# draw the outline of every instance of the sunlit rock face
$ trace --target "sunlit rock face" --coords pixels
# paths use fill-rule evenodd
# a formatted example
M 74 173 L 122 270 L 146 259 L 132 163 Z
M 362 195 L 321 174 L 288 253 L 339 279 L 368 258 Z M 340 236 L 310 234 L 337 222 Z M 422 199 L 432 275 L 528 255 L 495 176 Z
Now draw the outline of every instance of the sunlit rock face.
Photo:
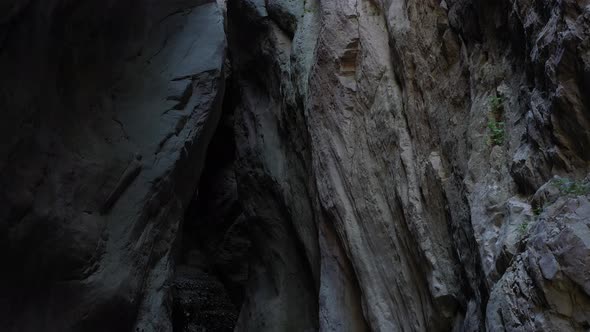
M 0 289 L 0 325 L 11 331 L 491 331 L 587 331 L 590 327 L 590 177 L 590 4 L 585 1 L 250 0 L 102 1 L 29 0 L 0 4 L 0 101 L 4 114 L 0 125 L 0 257 L 6 262 Z

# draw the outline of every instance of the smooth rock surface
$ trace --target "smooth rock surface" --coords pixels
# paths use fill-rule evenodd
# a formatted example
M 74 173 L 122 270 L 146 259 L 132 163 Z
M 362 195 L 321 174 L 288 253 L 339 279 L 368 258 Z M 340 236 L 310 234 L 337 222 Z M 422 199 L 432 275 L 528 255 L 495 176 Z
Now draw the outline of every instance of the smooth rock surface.
M 75 4 L 64 1 L 34 2 L 11 8 L 12 17 L 4 18 L 0 63 L 3 110 L 0 179 L 2 207 L 0 211 L 1 257 L 8 268 L 2 273 L 0 326 L 9 331 L 163 331 L 171 329 L 170 318 L 169 283 L 174 266 L 172 257 L 180 223 L 198 182 L 208 144 L 221 114 L 221 102 L 224 94 L 226 42 L 223 15 L 215 2 L 189 0 L 169 2 L 133 1 L 128 3 L 93 1 Z

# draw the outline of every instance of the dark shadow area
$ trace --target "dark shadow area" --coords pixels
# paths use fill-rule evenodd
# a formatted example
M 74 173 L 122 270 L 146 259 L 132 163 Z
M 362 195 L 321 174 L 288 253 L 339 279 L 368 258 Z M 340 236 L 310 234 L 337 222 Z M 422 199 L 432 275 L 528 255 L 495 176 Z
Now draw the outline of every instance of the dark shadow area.
M 247 255 L 251 244 L 246 233 L 242 209 L 238 198 L 234 167 L 235 149 L 233 122 L 234 96 L 231 87 L 227 88 L 224 102 L 223 117 L 208 150 L 206 164 L 199 187 L 186 213 L 182 234 L 182 243 L 174 280 L 173 331 L 233 331 L 244 297 L 244 285 L 248 277 L 248 268 Z

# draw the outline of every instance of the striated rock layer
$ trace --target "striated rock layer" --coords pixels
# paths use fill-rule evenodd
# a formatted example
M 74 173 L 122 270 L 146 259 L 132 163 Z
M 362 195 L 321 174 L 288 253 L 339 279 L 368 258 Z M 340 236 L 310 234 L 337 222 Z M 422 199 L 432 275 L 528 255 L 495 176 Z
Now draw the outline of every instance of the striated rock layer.
M 228 2 L 230 42 L 239 97 L 236 113 L 238 187 L 255 230 L 259 267 L 251 283 L 248 303 L 243 308 L 237 331 L 317 330 L 328 331 L 484 331 L 584 331 L 590 328 L 589 291 L 590 211 L 586 208 L 590 188 L 584 178 L 588 172 L 589 121 L 589 3 L 582 1 L 417 1 L 367 0 L 275 1 L 237 0 Z
M 589 331 L 590 320 L 590 1 L 442 0 L 261 0 L 89 1 L 83 2 L 22 0 L 0 5 L 0 103 L 3 107 L 0 154 L 0 256 L 6 264 L 0 282 L 0 325 L 9 331 L 177 331 L 224 330 L 265 331 Z

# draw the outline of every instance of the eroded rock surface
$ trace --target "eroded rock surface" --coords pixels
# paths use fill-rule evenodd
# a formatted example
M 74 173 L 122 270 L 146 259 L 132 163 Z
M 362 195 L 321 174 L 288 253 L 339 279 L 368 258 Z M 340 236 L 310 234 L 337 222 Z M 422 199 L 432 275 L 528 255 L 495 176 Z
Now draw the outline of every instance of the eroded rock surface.
M 563 330 L 582 331 L 588 328 L 586 294 L 580 286 L 590 273 L 584 264 L 569 268 L 576 276 L 561 273 L 557 250 L 572 261 L 585 262 L 588 257 L 583 240 L 589 215 L 585 208 L 577 209 L 575 226 L 557 226 L 568 212 L 558 208 L 542 213 L 533 195 L 556 174 L 579 183 L 588 174 L 587 138 L 588 118 L 588 4 L 584 2 L 450 1 L 305 1 L 302 10 L 290 1 L 228 1 L 229 29 L 236 81 L 240 87 L 240 102 L 236 109 L 238 148 L 238 186 L 250 206 L 261 241 L 274 250 L 290 267 L 277 266 L 276 261 L 264 262 L 274 276 L 304 262 L 314 281 L 318 299 L 319 322 L 309 322 L 310 328 L 331 331 L 404 331 Z M 299 330 L 271 310 L 264 313 L 266 325 L 257 330 Z M 301 285 L 300 268 L 296 279 L 278 280 L 277 298 Z M 303 258 L 290 254 L 289 243 L 273 247 L 278 238 L 297 238 Z M 588 190 L 556 193 L 582 205 Z M 273 301 L 261 296 L 271 286 L 254 285 L 259 308 Z M 240 320 L 237 330 L 252 330 L 251 321 Z M 514 281 L 530 284 L 521 293 L 511 286 Z M 562 280 L 558 285 L 546 281 L 548 276 Z M 244 307 L 241 314 L 253 312 L 249 307 Z
M 10 268 L 3 274 L 0 323 L 13 331 L 105 331 L 232 330 L 257 331 L 587 331 L 590 327 L 590 1 L 378 0 L 261 0 L 88 2 L 19 1 L 0 5 L 0 59 L 2 116 L 0 155 L 0 256 Z

